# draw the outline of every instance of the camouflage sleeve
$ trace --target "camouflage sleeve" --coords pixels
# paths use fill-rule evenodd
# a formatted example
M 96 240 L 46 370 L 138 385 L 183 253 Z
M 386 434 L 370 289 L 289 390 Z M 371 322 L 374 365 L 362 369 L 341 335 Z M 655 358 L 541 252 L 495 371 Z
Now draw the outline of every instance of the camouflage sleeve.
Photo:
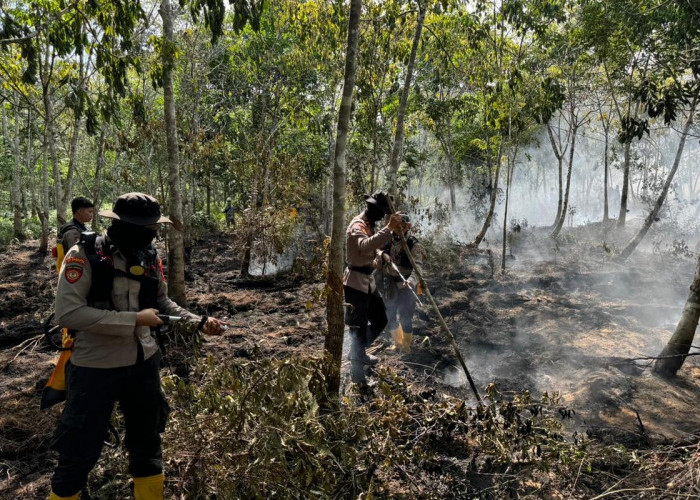
M 57 322 L 63 327 L 75 330 L 98 334 L 118 336 L 133 336 L 136 322 L 136 312 L 119 311 L 99 309 L 88 306 L 87 299 L 91 287 L 92 277 L 91 267 L 81 246 L 77 245 L 71 248 L 66 256 L 60 273 L 55 302 L 55 310 Z

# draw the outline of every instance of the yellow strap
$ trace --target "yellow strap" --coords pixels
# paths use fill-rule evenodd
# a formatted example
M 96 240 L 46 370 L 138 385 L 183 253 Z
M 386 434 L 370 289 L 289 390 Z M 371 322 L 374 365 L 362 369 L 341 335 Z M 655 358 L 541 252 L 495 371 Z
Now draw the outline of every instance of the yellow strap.
M 62 243 L 58 242 L 56 246 L 57 252 L 56 269 L 59 274 L 65 257 L 65 252 Z

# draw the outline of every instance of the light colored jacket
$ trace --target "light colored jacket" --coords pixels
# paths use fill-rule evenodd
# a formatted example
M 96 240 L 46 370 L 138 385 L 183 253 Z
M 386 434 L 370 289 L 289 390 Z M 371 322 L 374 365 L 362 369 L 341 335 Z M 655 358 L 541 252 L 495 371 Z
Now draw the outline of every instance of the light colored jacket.
M 123 276 L 115 275 L 111 295 L 114 310 L 108 304 L 100 304 L 107 308 L 92 307 L 87 303 L 92 281 L 92 269 L 82 245 L 74 245 L 67 254 L 60 273 L 55 303 L 56 321 L 62 326 L 76 331 L 71 363 L 77 366 L 96 368 L 111 368 L 135 365 L 137 358 L 137 342 L 142 345 L 145 360 L 149 358 L 158 351 L 158 347 L 149 327 L 135 325 L 137 312 L 141 309 L 139 303 L 140 282 Z M 194 319 L 198 318 L 168 299 L 166 282 L 161 274 L 157 296 L 157 307 L 161 314 L 176 315 Z M 112 255 L 115 269 L 126 271 L 126 258 L 116 249 Z
M 388 227 L 382 228 L 375 234 L 368 219 L 362 213 L 351 221 L 346 231 L 347 261 L 349 266 L 355 267 L 372 268 L 376 255 L 376 250 L 382 247 L 391 240 L 392 234 Z M 343 283 L 344 285 L 365 293 L 372 293 L 376 288 L 373 272 L 369 274 L 351 270 L 349 267 L 345 269 Z

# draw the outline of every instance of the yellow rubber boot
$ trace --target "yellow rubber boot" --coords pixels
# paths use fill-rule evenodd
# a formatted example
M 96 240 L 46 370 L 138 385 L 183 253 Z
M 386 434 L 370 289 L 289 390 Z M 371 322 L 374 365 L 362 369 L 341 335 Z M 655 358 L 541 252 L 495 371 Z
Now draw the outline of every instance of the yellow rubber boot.
M 413 333 L 403 333 L 403 337 L 402 348 L 403 352 L 408 353 L 412 352 L 411 351 L 411 346 L 413 338 Z
M 161 474 L 147 477 L 133 477 L 134 487 L 134 494 L 135 500 L 163 500 L 164 496 L 164 475 L 162 472 Z
M 402 349 L 403 343 L 404 333 L 402 327 L 399 325 L 397 328 L 390 331 L 392 338 L 393 343 L 393 347 L 396 351 Z
M 79 496 L 80 492 L 77 493 L 73 495 L 67 497 L 63 497 L 56 495 L 52 490 L 50 493 L 49 500 L 77 500 Z

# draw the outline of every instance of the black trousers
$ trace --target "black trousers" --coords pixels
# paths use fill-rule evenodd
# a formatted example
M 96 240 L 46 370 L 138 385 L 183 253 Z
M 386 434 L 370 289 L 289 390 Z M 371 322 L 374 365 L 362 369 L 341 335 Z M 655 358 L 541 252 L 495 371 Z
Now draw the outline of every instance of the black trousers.
M 386 311 L 388 319 L 388 330 L 395 330 L 400 324 L 404 332 L 409 333 L 413 333 L 413 318 L 416 307 L 416 300 L 411 290 L 402 286 L 401 283 L 390 283 L 391 292 L 387 293 L 386 302 Z
M 364 293 L 353 288 L 345 286 L 345 301 L 350 305 L 346 307 L 345 318 L 345 324 L 358 329 L 360 337 L 364 339 L 367 346 L 373 342 L 381 333 L 387 324 L 387 319 L 384 302 L 376 289 L 373 293 Z
M 160 354 L 155 355 L 143 362 L 140 350 L 138 362 L 134 366 L 105 369 L 80 367 L 69 364 L 66 369 L 67 379 L 67 400 L 52 442 L 52 448 L 59 452 L 59 460 L 52 479 L 52 489 L 58 496 L 71 496 L 83 489 L 87 482 L 88 475 L 100 457 L 114 405 L 117 400 L 124 417 L 126 431 L 125 444 L 129 454 L 129 473 L 135 477 L 146 477 L 162 473 L 161 434 L 164 430 L 169 408 L 160 385 Z

